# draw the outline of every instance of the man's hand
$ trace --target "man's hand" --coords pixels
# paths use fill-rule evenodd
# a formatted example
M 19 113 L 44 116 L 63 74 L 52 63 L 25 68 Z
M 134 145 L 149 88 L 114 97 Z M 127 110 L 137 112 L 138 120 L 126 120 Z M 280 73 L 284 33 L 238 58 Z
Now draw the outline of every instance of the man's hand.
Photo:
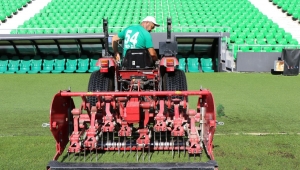
M 114 57 L 117 62 L 121 61 L 120 60 L 120 55 L 117 51 L 117 53 L 115 53 Z

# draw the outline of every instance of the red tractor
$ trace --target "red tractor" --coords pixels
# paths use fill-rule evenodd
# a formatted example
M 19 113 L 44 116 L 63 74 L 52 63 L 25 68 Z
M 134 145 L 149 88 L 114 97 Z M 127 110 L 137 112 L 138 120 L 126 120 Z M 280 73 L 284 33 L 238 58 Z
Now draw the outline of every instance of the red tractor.
M 171 30 L 171 20 L 168 18 L 168 38 L 166 42 L 161 42 L 159 52 L 161 56 L 160 60 L 154 64 L 147 50 L 141 49 L 129 49 L 120 65 L 109 55 L 108 46 L 107 19 L 103 21 L 106 38 L 105 57 L 99 58 L 97 65 L 101 69 L 92 73 L 88 85 L 88 92 L 81 92 L 61 91 L 54 96 L 50 110 L 50 129 L 56 141 L 56 153 L 53 159 L 48 165 L 47 169 L 62 169 L 71 168 L 88 169 L 92 167 L 96 169 L 159 169 L 163 168 L 176 169 L 216 169 L 218 164 L 214 161 L 213 148 L 213 139 L 216 126 L 216 114 L 213 96 L 209 90 L 203 89 L 196 91 L 188 91 L 185 73 L 177 68 L 179 64 L 176 57 L 177 47 L 176 42 L 170 42 Z M 128 164 L 106 163 L 76 163 L 72 164 L 56 161 L 66 148 L 68 155 L 81 153 L 85 156 L 86 152 L 93 152 L 97 154 L 104 151 L 141 152 L 165 151 L 180 152 L 187 152 L 189 156 L 198 156 L 206 152 L 211 161 L 195 163 L 132 163 Z M 189 109 L 188 98 L 191 94 L 198 97 L 196 109 Z M 79 97 L 83 100 L 80 105 L 75 107 L 72 97 Z

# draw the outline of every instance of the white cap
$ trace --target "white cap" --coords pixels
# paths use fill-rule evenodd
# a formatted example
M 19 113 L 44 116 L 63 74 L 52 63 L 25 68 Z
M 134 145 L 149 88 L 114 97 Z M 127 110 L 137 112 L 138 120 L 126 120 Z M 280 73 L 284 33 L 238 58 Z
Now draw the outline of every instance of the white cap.
M 155 24 L 156 27 L 159 27 L 160 25 L 156 23 L 156 19 L 152 16 L 148 16 L 144 19 L 143 20 L 142 22 L 147 21 L 149 21 Z

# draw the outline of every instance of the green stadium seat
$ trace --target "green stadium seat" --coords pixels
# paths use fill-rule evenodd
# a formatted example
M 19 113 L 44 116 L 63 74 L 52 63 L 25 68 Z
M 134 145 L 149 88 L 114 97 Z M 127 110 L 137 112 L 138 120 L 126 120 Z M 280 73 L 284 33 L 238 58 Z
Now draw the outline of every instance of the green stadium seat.
M 41 71 L 42 64 L 42 60 L 40 56 L 38 55 L 36 56 L 31 60 L 31 64 L 30 68 L 31 68 L 28 72 L 29 74 L 33 74 L 38 73 Z
M 54 64 L 54 60 L 52 55 L 47 55 L 45 59 L 43 60 L 42 69 L 40 72 L 41 73 L 50 73 L 53 69 Z
M 78 69 L 75 71 L 79 73 L 84 73 L 88 71 L 89 63 L 89 58 L 85 55 L 81 55 L 79 59 L 78 60 Z
M 54 70 L 53 68 L 52 73 L 62 73 L 65 69 L 65 59 L 63 55 L 58 55 L 54 60 Z
M 241 46 L 239 50 L 240 51 L 245 52 L 249 52 L 250 51 L 249 46 Z
M 24 56 L 23 59 L 20 60 L 20 69 L 15 73 L 22 74 L 26 73 L 30 70 L 30 66 L 31 62 L 30 56 Z
M 5 73 L 7 71 L 8 65 L 8 57 L 6 55 L 2 55 L 0 58 L 0 73 Z
M 197 56 L 193 55 L 189 55 L 187 59 L 187 64 L 188 72 L 200 72 L 199 67 L 199 61 Z
M 99 56 L 95 55 L 90 59 L 89 67 L 90 66 L 89 70 L 87 71 L 89 72 L 93 72 L 100 69 L 98 65 L 97 67 L 96 64 L 99 58 Z
M 18 71 L 19 69 L 19 63 L 20 61 L 18 56 L 13 56 L 10 60 L 9 58 L 8 65 L 8 70 L 4 73 L 8 74 L 12 74 Z
M 272 52 L 273 50 L 274 49 L 270 46 L 265 46 L 267 47 L 263 47 L 263 50 L 266 52 Z
M 213 72 L 215 71 L 212 69 L 213 62 L 212 64 L 212 60 L 213 59 L 209 58 L 204 57 L 206 58 L 201 58 L 200 60 L 201 64 L 201 68 L 204 73 Z
M 66 69 L 63 71 L 66 73 L 74 73 L 77 68 L 77 61 L 78 63 L 76 55 L 71 55 L 67 58 L 66 65 Z
M 178 69 L 183 70 L 185 73 L 187 71 L 186 66 L 186 59 L 181 55 L 177 55 L 177 56 L 179 63 Z
M 261 46 L 252 46 L 251 49 L 255 52 L 261 52 L 262 48 Z

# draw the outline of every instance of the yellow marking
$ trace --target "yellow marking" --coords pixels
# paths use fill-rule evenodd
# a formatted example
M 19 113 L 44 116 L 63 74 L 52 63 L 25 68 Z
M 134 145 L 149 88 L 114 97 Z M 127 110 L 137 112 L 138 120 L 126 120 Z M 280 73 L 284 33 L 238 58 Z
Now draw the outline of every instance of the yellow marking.
M 175 91 L 175 94 L 181 94 L 181 91 Z
M 87 92 L 87 95 L 92 95 L 94 93 L 92 92 Z

